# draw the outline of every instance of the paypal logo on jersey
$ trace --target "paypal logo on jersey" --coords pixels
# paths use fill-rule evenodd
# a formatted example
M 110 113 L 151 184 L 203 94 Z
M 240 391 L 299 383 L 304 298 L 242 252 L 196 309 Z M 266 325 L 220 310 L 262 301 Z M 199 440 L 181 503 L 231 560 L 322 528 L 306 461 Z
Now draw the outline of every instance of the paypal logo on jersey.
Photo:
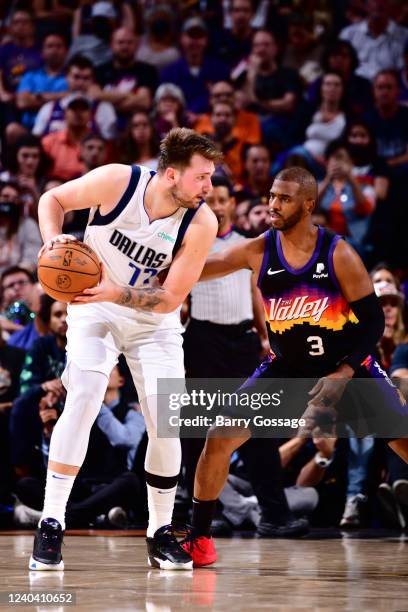
M 175 243 L 176 240 L 171 236 L 168 234 L 164 232 L 159 232 L 157 235 L 158 237 L 171 243 Z
M 322 278 L 328 278 L 328 273 L 324 272 L 325 268 L 325 267 L 324 263 L 320 262 L 316 264 L 316 272 L 317 273 L 313 274 L 313 278 L 319 279 Z

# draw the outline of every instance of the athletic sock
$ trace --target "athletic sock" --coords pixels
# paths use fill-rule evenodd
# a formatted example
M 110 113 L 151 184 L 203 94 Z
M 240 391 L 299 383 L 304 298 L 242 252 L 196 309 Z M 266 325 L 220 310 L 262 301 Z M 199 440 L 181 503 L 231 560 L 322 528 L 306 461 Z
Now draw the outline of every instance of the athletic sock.
M 199 500 L 193 497 L 192 518 L 192 527 L 195 535 L 200 536 L 210 537 L 211 533 L 210 534 L 211 525 L 216 509 L 217 500 L 211 500 L 207 501 Z
M 155 475 L 145 471 L 148 498 L 149 520 L 146 536 L 150 538 L 154 536 L 155 532 L 163 526 L 171 524 L 177 487 L 178 475 L 171 477 Z
M 147 484 L 149 516 L 148 526 L 146 535 L 150 538 L 154 536 L 155 532 L 163 526 L 171 524 L 177 486 L 170 489 L 157 488 Z
M 47 471 L 47 475 L 45 495 L 43 511 L 39 523 L 40 526 L 42 520 L 46 518 L 54 518 L 60 523 L 63 530 L 65 529 L 65 512 L 67 503 L 76 477 L 58 473 L 49 469 Z

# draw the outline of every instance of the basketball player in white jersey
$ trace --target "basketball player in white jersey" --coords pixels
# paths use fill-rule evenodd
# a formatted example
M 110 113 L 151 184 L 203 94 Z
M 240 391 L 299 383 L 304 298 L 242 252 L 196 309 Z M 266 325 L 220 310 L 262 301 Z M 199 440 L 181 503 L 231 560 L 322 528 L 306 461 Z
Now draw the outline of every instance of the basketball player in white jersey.
M 157 379 L 184 378 L 181 328 L 178 309 L 199 277 L 218 227 L 214 214 L 202 200 L 212 189 L 211 176 L 221 156 L 210 141 L 191 130 L 178 128 L 171 131 L 161 144 L 157 173 L 144 167 L 115 164 L 100 167 L 82 177 L 50 190 L 41 197 L 39 205 L 39 221 L 44 243 L 41 253 L 59 243 L 68 243 L 75 238 L 61 233 L 65 212 L 92 207 L 84 239 L 95 251 L 103 265 L 103 275 L 98 287 L 86 290 L 68 306 L 67 363 L 62 379 L 67 391 L 66 404 L 51 438 L 44 507 L 34 542 L 34 549 L 29 565 L 30 570 L 63 570 L 61 547 L 65 524 L 65 509 L 74 481 L 86 454 L 90 429 L 99 411 L 107 385 L 109 374 L 122 352 L 125 356 L 137 389 L 149 436 L 145 465 L 149 510 L 147 540 L 149 565 L 163 569 L 192 569 L 192 560 L 177 542 L 170 525 L 181 458 L 180 442 L 177 438 L 157 438 Z M 168 268 L 168 274 L 162 285 L 157 282 L 158 273 Z

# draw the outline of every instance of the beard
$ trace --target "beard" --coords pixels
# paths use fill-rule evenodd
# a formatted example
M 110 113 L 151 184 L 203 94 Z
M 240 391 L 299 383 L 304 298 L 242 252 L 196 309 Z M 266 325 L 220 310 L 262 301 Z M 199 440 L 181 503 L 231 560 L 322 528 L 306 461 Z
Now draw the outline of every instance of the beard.
M 296 225 L 302 218 L 304 213 L 302 209 L 301 208 L 285 219 L 281 218 L 282 222 L 282 226 L 276 229 L 279 229 L 279 231 L 286 231 L 290 229 Z
M 170 193 L 174 202 L 178 207 L 187 208 L 195 208 L 197 204 L 195 202 L 195 198 L 191 197 L 189 198 L 180 190 L 175 186 L 170 189 Z M 204 198 L 203 194 L 196 197 L 202 199 Z

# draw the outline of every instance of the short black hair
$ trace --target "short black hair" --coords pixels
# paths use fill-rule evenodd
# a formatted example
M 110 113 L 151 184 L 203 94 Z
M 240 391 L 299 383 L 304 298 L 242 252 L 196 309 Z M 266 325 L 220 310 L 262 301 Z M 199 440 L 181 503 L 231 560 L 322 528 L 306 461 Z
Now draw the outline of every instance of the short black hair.
M 339 138 L 329 142 L 325 150 L 324 157 L 326 161 L 337 151 L 341 149 L 345 149 L 348 153 L 347 145 L 343 138 Z
M 81 145 L 86 143 L 87 142 L 93 140 L 97 140 L 107 145 L 107 141 L 99 134 L 95 132 L 90 132 L 85 135 L 82 139 L 80 143 Z
M 351 59 L 351 69 L 353 73 L 357 69 L 359 65 L 359 61 L 357 53 L 354 47 L 349 41 L 338 39 L 328 46 L 322 58 L 321 64 L 324 72 L 332 72 L 329 63 L 329 58 L 334 55 L 338 55 L 342 50 L 346 50 L 349 52 Z
M 7 268 L 3 271 L 0 277 L 0 283 L 2 287 L 5 278 L 13 274 L 20 273 L 24 273 L 27 277 L 31 284 L 34 284 L 35 282 L 33 274 L 30 271 L 23 267 L 16 265 Z
M 275 180 L 279 180 L 284 181 L 297 183 L 305 195 L 305 199 L 312 199 L 317 201 L 318 195 L 318 191 L 317 182 L 314 176 L 307 170 L 299 166 L 293 166 L 282 170 L 276 175 Z
M 230 197 L 234 195 L 234 191 L 231 183 L 225 176 L 217 175 L 213 175 L 211 179 L 212 184 L 213 188 L 221 187 L 225 187 L 228 191 Z
M 90 60 L 86 57 L 79 54 L 75 54 L 69 61 L 66 67 L 66 71 L 68 72 L 70 68 L 74 66 L 81 69 L 91 69 L 94 74 L 95 70 L 95 69 L 94 65 L 91 60 Z

